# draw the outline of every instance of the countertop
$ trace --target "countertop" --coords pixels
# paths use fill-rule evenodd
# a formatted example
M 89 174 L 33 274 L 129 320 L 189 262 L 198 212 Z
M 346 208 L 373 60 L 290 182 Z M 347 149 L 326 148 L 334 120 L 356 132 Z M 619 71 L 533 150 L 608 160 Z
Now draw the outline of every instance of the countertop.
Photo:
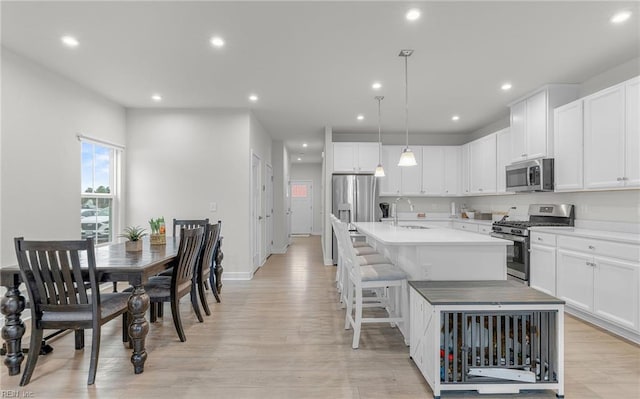
M 529 229 L 533 232 L 539 232 L 559 235 L 589 238 L 619 242 L 640 245 L 640 234 L 610 231 L 586 229 L 582 228 L 566 227 L 533 227 Z
M 476 224 L 489 226 L 493 224 L 493 220 L 485 220 L 462 218 L 440 217 L 430 217 L 428 216 L 424 218 L 410 217 L 399 217 L 398 222 L 406 223 L 415 222 L 420 222 L 424 223 L 433 222 L 459 222 Z M 381 221 L 385 221 L 389 222 L 395 220 L 392 218 L 382 218 Z
M 380 222 L 360 222 L 354 224 L 360 232 L 377 240 L 384 244 L 392 245 L 491 245 L 502 246 L 512 244 L 512 241 L 495 238 L 488 235 L 446 228 L 433 227 L 425 229 L 411 229 Z
M 553 304 L 566 304 L 562 300 L 516 282 L 507 280 L 489 280 L 487 281 L 409 281 L 409 285 L 413 288 L 432 305 L 512 305 Z

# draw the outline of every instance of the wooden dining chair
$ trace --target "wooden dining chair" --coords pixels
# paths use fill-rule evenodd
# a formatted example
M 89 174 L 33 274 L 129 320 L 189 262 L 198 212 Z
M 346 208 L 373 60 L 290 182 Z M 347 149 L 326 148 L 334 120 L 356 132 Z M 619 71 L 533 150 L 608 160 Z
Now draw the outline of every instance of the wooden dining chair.
M 129 293 L 100 293 L 96 269 L 94 243 L 92 238 L 78 241 L 26 241 L 21 237 L 14 239 L 16 253 L 22 280 L 26 286 L 30 302 L 32 326 L 27 364 L 20 382 L 20 387 L 28 384 L 35 368 L 42 343 L 43 329 L 74 329 L 83 336 L 83 329 L 92 329 L 92 343 L 88 385 L 94 385 L 99 354 L 101 331 L 101 325 L 127 312 Z M 86 259 L 86 269 L 81 264 L 81 259 Z
M 220 232 L 220 223 L 207 225 L 202 247 L 201 256 L 196 266 L 195 279 L 195 283 L 202 306 L 207 316 L 211 314 L 205 294 L 205 287 L 209 285 L 217 301 L 219 302 L 215 282 L 215 277 L 213 269 L 215 251 L 218 244 Z
M 203 241 L 205 227 L 199 227 L 192 229 L 181 229 L 180 236 L 180 241 L 176 263 L 173 268 L 171 276 L 155 276 L 150 278 L 144 288 L 150 300 L 150 307 L 151 315 L 158 314 L 157 308 L 162 307 L 163 303 L 168 302 L 171 304 L 171 310 L 174 324 L 179 337 L 182 342 L 186 341 L 179 310 L 179 303 L 181 298 L 190 293 L 192 304 L 197 303 L 196 290 L 193 289 L 193 278 L 196 265 Z M 127 313 L 124 316 L 125 325 L 129 325 L 129 317 Z M 131 287 L 124 291 L 132 291 Z M 127 340 L 124 335 L 122 340 Z M 203 316 L 199 315 L 199 319 Z

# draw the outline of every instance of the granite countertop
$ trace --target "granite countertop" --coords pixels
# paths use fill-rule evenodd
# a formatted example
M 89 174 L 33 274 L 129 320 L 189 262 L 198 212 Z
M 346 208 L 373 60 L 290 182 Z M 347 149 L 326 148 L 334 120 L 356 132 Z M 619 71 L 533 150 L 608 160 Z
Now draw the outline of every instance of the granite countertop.
M 632 233 L 587 229 L 583 228 L 565 227 L 533 227 L 529 230 L 533 232 L 539 232 L 559 235 L 589 238 L 612 241 L 640 245 L 640 234 Z
M 490 280 L 486 281 L 409 281 L 409 285 L 413 288 L 432 305 L 517 305 L 548 304 L 566 304 L 563 300 L 557 298 L 516 282 L 508 280 Z
M 443 228 L 433 227 L 421 229 L 413 229 L 401 226 L 395 226 L 387 223 L 375 222 L 360 222 L 354 224 L 360 232 L 384 244 L 391 245 L 436 245 L 440 246 L 447 245 L 489 245 L 502 246 L 512 244 L 511 241 L 492 237 L 488 235 L 469 232 L 448 228 Z

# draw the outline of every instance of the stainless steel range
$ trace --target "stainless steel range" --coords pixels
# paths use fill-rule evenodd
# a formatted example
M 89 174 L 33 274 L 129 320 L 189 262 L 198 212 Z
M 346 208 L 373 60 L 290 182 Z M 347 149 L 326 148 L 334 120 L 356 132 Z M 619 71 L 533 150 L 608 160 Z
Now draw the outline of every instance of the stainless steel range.
M 508 278 L 517 280 L 525 284 L 529 285 L 529 249 L 530 245 L 529 232 L 529 227 L 544 226 L 574 226 L 575 217 L 574 212 L 574 206 L 567 204 L 537 204 L 529 206 L 528 215 L 528 220 L 507 220 L 508 217 L 493 223 L 492 232 L 491 236 L 512 241 L 514 244 L 507 246 L 507 270 Z

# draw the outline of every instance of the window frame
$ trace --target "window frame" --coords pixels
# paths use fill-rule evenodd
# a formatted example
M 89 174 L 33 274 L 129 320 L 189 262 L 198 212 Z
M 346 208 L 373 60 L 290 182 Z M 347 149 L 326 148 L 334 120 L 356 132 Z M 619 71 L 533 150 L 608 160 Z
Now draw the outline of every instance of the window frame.
M 80 143 L 80 160 L 81 164 L 80 177 L 80 203 L 84 199 L 108 199 L 111 201 L 110 234 L 109 241 L 99 243 L 96 239 L 96 246 L 103 246 L 111 244 L 117 241 L 117 232 L 121 231 L 122 221 L 122 214 L 121 210 L 122 204 L 122 191 L 123 183 L 122 172 L 123 170 L 122 165 L 124 154 L 124 147 L 84 136 L 78 135 Z M 83 191 L 82 182 L 83 171 L 82 170 L 82 151 L 84 143 L 90 144 L 110 150 L 109 169 L 109 193 L 87 193 Z M 95 146 L 93 155 L 94 163 L 92 180 L 95 182 Z M 80 225 L 80 234 L 82 234 L 82 228 Z

